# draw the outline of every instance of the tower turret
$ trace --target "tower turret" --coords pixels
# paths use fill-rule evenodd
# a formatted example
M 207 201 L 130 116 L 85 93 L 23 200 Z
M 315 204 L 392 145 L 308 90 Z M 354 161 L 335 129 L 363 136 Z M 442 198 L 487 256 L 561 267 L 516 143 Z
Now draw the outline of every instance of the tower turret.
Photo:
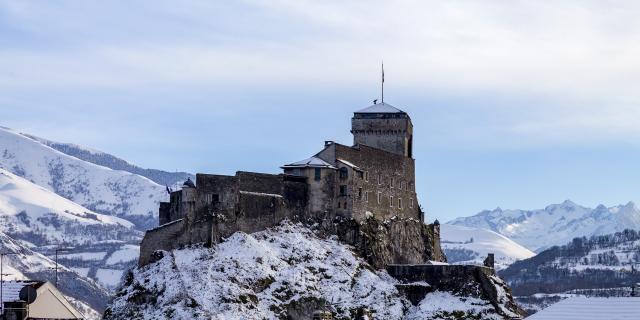
M 355 112 L 352 121 L 352 133 L 354 137 L 354 145 L 360 144 L 394 153 L 408 157 L 412 157 L 413 131 L 412 121 L 407 113 L 383 102 L 372 105 L 364 109 Z

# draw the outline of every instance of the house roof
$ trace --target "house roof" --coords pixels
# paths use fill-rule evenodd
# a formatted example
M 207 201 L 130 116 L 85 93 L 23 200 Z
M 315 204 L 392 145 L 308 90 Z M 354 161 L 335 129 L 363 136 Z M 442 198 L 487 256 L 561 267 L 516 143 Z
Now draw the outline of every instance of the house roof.
M 636 319 L 640 313 L 640 297 L 614 297 L 610 298 L 580 297 L 572 297 L 559 302 L 530 316 L 526 319 L 537 320 L 592 320 L 610 319 L 608 320 Z
M 405 113 L 405 112 L 399 109 L 398 109 L 391 105 L 383 102 L 384 103 L 380 103 L 374 104 L 366 108 L 356 111 L 354 112 L 357 113 Z
M 342 163 L 347 166 L 348 166 L 354 170 L 361 171 L 363 170 L 359 168 L 359 167 L 350 162 L 343 159 L 337 159 L 338 162 Z
M 22 288 L 28 285 L 32 285 L 37 289 L 43 282 L 27 280 L 23 281 L 19 280 L 15 280 L 11 281 L 4 281 L 2 284 L 3 295 L 2 298 L 2 305 L 0 305 L 0 309 L 5 302 L 11 302 L 19 300 L 19 293 Z
M 322 168 L 328 168 L 335 169 L 335 167 L 329 163 L 316 156 L 315 156 L 310 157 L 310 158 L 282 166 L 283 170 L 285 168 L 303 168 L 307 167 Z

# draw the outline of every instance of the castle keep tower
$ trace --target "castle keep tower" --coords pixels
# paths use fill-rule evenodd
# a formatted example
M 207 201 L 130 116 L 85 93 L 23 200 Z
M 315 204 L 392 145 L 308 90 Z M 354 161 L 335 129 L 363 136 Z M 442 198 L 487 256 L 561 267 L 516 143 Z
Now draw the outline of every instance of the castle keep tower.
M 410 158 L 412 157 L 413 132 L 413 128 L 411 120 L 407 113 L 383 102 L 355 112 L 352 121 L 352 127 L 351 132 L 354 137 L 354 145 L 364 145 L 390 152 Z

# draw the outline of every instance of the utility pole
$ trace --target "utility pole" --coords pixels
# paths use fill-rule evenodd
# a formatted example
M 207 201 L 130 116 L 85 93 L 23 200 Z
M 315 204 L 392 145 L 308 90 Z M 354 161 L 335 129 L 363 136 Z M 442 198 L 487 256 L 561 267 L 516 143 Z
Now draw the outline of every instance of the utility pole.
M 61 252 L 67 252 L 73 249 L 74 248 L 61 248 L 59 247 L 55 249 L 55 283 L 56 289 L 58 286 L 58 253 Z
M 5 275 L 3 271 L 3 259 L 5 255 L 7 255 L 18 254 L 14 252 L 3 252 L 1 253 L 0 254 L 0 305 L 1 303 L 0 310 L 2 311 L 2 315 L 4 315 L 4 311 L 3 292 L 3 276 Z

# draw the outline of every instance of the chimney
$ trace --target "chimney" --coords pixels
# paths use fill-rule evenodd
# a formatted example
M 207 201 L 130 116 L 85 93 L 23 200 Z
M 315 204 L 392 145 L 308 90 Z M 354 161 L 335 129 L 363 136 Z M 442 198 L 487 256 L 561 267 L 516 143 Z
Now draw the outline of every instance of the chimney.
M 483 261 L 483 265 L 486 267 L 493 269 L 494 269 L 495 265 L 495 260 L 494 253 L 488 253 L 488 254 L 487 258 Z

